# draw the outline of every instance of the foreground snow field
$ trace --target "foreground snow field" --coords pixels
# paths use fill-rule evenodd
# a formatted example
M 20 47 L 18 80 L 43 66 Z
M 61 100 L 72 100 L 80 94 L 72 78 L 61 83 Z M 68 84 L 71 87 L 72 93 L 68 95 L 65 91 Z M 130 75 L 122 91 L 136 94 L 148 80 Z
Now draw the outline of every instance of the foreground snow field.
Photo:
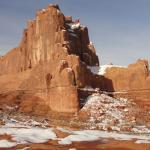
M 56 128 L 47 128 L 28 126 L 23 125 L 23 123 L 22 122 L 14 121 L 14 119 L 12 123 L 9 122 L 8 124 L 1 126 L 0 131 L 0 135 L 4 135 L 6 134 L 11 136 L 11 139 L 7 140 L 5 139 L 1 139 L 0 142 L 0 148 L 8 148 L 13 147 L 19 144 L 23 144 L 40 143 L 45 143 L 50 140 L 53 140 L 58 142 L 58 144 L 70 144 L 73 142 L 74 142 L 95 141 L 105 139 L 125 140 L 132 140 L 136 143 L 150 143 L 150 135 L 142 135 L 124 134 L 113 132 L 102 131 L 96 130 L 83 130 L 75 131 L 62 128 L 59 127 L 55 129 Z M 67 136 L 63 138 L 57 137 L 57 136 L 55 132 L 56 129 L 61 132 L 69 134 Z M 36 123 L 34 122 L 33 122 L 34 124 Z

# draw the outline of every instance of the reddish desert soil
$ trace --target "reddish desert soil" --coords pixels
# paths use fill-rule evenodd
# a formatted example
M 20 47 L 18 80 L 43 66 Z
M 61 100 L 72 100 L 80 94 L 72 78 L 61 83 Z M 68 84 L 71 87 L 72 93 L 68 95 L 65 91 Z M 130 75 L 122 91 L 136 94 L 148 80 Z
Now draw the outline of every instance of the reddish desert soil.
M 76 148 L 78 150 L 150 150 L 150 144 L 137 144 L 131 141 L 120 141 L 110 140 L 106 142 L 101 141 L 99 140 L 100 141 L 88 142 L 82 142 L 78 143 L 76 142 L 70 145 L 60 145 L 56 142 L 58 141 L 50 141 L 46 143 L 42 144 L 19 145 L 13 148 L 0 148 L 0 150 L 17 150 L 21 149 L 25 147 L 30 147 L 29 150 L 69 150 L 71 148 Z
M 89 142 L 75 142 L 69 145 L 62 145 L 58 144 L 58 141 L 53 141 L 51 140 L 46 143 L 40 144 L 32 144 L 20 145 L 22 144 L 15 146 L 17 147 L 9 148 L 0 148 L 0 150 L 21 150 L 26 147 L 30 147 L 29 148 L 25 150 L 68 150 L 72 148 L 76 148 L 76 150 L 150 150 L 150 144 L 137 144 L 133 142 L 135 141 L 118 141 L 111 139 L 103 139 L 101 140 Z M 56 129 L 54 130 L 58 138 L 64 138 L 68 136 L 69 134 L 62 132 Z M 10 135 L 5 134 L 0 136 L 0 140 L 4 139 L 12 141 Z

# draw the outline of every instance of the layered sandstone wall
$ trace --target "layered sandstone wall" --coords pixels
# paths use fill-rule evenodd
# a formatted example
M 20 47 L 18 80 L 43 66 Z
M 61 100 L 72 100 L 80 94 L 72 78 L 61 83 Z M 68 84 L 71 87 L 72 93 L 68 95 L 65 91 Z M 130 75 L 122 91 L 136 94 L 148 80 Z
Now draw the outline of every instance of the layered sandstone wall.
M 89 65 L 94 65 L 99 64 L 97 55 L 96 57 L 94 46 L 89 41 L 88 31 L 87 27 L 82 26 L 78 29 L 74 30 L 71 29 L 71 24 L 74 23 L 71 18 L 67 17 L 66 18 L 57 5 L 49 5 L 48 7 L 42 10 L 37 12 L 35 20 L 28 21 L 27 27 L 23 33 L 23 38 L 21 42 L 18 47 L 9 52 L 1 58 L 0 63 L 0 74 L 5 74 L 15 72 L 19 72 L 27 70 L 32 68 L 38 64 L 46 62 L 50 60 L 58 60 L 65 59 L 67 55 L 72 54 L 78 55 L 82 61 Z
M 124 97 L 130 99 L 132 99 L 139 104 L 143 106 L 150 106 L 150 75 L 148 61 L 146 60 L 138 60 L 136 63 L 132 64 L 125 68 L 126 67 L 114 67 L 108 68 L 106 69 L 106 73 L 104 74 L 105 78 L 109 79 L 112 83 L 110 84 L 104 81 L 103 79 L 103 89 L 107 91 L 116 92 L 112 94 L 116 97 Z
M 104 76 L 109 79 L 112 80 L 113 85 L 113 89 L 112 90 L 116 91 L 131 90 L 150 89 L 150 81 L 149 70 L 148 61 L 144 60 L 138 60 L 136 63 L 132 64 L 130 64 L 127 68 L 123 67 L 115 67 L 107 68 L 106 72 Z
M 29 113 L 33 111 L 40 112 L 40 109 L 43 110 L 40 106 L 45 107 L 45 113 L 47 113 L 47 109 L 58 112 L 68 112 L 70 113 L 79 111 L 79 101 L 78 88 L 83 87 L 92 83 L 89 79 L 95 79 L 94 75 L 91 72 L 87 67 L 88 66 L 99 65 L 98 57 L 95 52 L 95 49 L 92 43 L 90 42 L 87 28 L 81 25 L 79 28 L 73 29 L 71 27 L 74 23 L 71 17 L 64 16 L 57 5 L 49 5 L 44 9 L 37 12 L 35 20 L 29 21 L 26 28 L 23 33 L 23 37 L 18 47 L 12 50 L 5 55 L 0 58 L 0 84 L 0 95 L 1 93 L 3 98 L 3 92 L 9 95 L 13 94 L 11 92 L 18 94 L 17 98 L 21 100 L 19 103 L 21 107 L 20 110 L 24 112 L 29 112 Z M 15 96 L 8 96 L 8 97 L 8 101 L 13 101 Z M 34 107 L 34 103 L 36 105 L 37 111 Z M 4 77 L 6 79 L 3 81 Z

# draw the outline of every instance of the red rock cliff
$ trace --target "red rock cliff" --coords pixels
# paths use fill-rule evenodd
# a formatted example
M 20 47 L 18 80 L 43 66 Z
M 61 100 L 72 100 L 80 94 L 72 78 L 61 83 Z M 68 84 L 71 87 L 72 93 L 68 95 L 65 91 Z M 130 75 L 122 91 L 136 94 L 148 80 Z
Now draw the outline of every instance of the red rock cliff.
M 150 75 L 148 61 L 146 60 L 138 60 L 136 63 L 132 64 L 130 64 L 127 68 L 115 67 L 107 68 L 105 75 L 104 73 L 105 78 L 106 78 L 112 81 L 111 85 L 109 85 L 106 81 L 104 84 L 103 90 L 104 89 L 107 91 L 123 92 L 124 90 L 124 93 L 117 94 L 121 97 L 125 97 L 133 99 L 141 104 L 150 106 Z M 113 88 L 108 88 L 111 87 Z
M 0 59 L 0 93 L 2 94 L 8 92 L 8 95 L 13 93 L 17 91 L 17 96 L 16 97 L 21 99 L 20 106 L 21 106 L 20 110 L 26 112 L 38 111 L 38 114 L 42 109 L 41 105 L 53 111 L 60 112 L 77 112 L 79 108 L 79 100 L 77 88 L 80 87 L 84 87 L 91 82 L 86 80 L 90 78 L 95 78 L 87 68 L 87 64 L 89 66 L 99 65 L 98 57 L 95 53 L 94 45 L 89 41 L 88 31 L 87 27 L 81 25 L 78 28 L 72 29 L 73 22 L 71 17 L 64 16 L 57 5 L 50 5 L 46 8 L 37 12 L 35 20 L 29 21 L 26 28 L 23 33 L 23 38 L 18 47 L 12 50 Z M 12 96 L 9 96 L 8 101 L 11 101 L 11 98 L 16 99 Z
M 57 5 L 49 5 L 48 7 L 42 10 L 37 12 L 35 20 L 28 21 L 27 27 L 24 31 L 22 40 L 18 47 L 14 49 L 1 58 L 0 63 L 1 71 L 0 69 L 0 74 L 4 74 L 8 73 L 25 71 L 32 68 L 38 64 L 46 62 L 50 60 L 58 60 L 65 59 L 67 55 L 74 54 L 80 57 L 80 60 L 84 62 L 88 65 L 98 65 L 98 58 L 95 53 L 95 50 L 92 44 L 90 43 L 88 35 L 88 31 L 87 27 L 82 26 L 74 31 L 70 26 L 74 23 L 70 17 L 65 17 Z
M 132 64 L 130 64 L 127 68 L 123 67 L 124 68 L 119 67 L 115 67 L 107 68 L 105 75 L 106 78 L 111 79 L 113 83 L 113 87 L 114 91 L 131 90 L 141 89 L 145 89 L 150 88 L 150 81 L 148 61 L 144 60 L 138 60 L 136 63 Z

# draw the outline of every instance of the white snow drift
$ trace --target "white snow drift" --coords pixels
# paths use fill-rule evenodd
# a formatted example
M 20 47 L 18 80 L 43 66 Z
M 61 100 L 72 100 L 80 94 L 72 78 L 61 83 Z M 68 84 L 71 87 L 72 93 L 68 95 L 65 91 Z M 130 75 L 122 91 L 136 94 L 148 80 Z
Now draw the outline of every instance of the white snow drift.
M 107 65 L 95 66 L 88 66 L 88 70 L 89 68 L 93 74 L 104 75 L 105 74 L 107 69 L 110 68 L 127 68 L 124 66 L 113 65 L 109 64 L 111 65 Z
M 113 132 L 102 131 L 96 130 L 88 130 L 76 131 L 72 131 L 68 130 L 68 131 L 61 128 L 59 128 L 60 131 L 69 133 L 72 135 L 67 136 L 67 137 L 60 140 L 59 143 L 60 144 L 71 144 L 72 142 L 81 141 L 81 142 L 86 141 L 92 141 L 99 140 L 103 138 L 104 139 L 112 138 L 118 140 L 136 140 L 135 144 L 136 143 L 150 143 L 150 136 L 138 135 L 121 134 Z
M 48 141 L 49 140 L 57 140 L 59 144 L 70 144 L 73 142 L 93 141 L 101 139 L 105 139 L 112 138 L 118 140 L 131 140 L 136 139 L 136 143 L 150 143 L 150 137 L 149 135 L 145 136 L 141 135 L 135 135 L 121 134 L 113 132 L 102 131 L 96 130 L 87 130 L 75 131 L 69 130 L 62 128 L 56 128 L 61 131 L 69 134 L 67 137 L 63 138 L 58 138 L 53 130 L 53 128 L 47 128 L 33 127 L 29 127 L 29 126 L 25 128 L 20 126 L 21 127 L 15 127 L 17 126 L 16 124 L 18 123 L 14 123 L 14 128 L 12 124 L 11 127 L 5 126 L 5 125 L 0 128 L 0 135 L 2 135 L 6 134 L 11 135 L 12 139 L 12 141 L 4 140 L 0 140 L 0 148 L 8 148 L 16 146 L 17 144 L 21 144 L 40 143 L 44 143 Z

